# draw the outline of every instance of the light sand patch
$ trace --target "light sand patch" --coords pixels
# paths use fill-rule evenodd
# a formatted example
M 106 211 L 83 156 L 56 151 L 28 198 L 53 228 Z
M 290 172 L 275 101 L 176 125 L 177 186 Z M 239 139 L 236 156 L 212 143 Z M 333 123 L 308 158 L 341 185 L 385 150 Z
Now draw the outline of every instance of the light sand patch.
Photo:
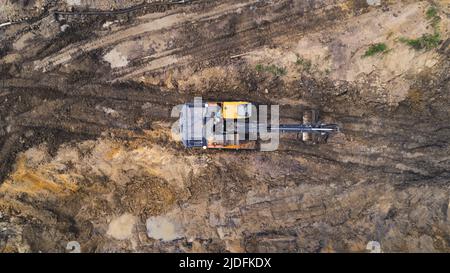
M 81 0 L 66 0 L 65 3 L 66 1 L 67 5 L 72 6 L 77 6 L 81 5 Z
M 130 214 L 126 213 L 116 218 L 111 221 L 108 228 L 107 235 L 111 236 L 116 239 L 119 240 L 123 240 L 130 239 L 131 236 L 136 222 L 137 218 Z
M 35 34 L 31 32 L 27 32 L 18 39 L 13 44 L 13 48 L 18 51 L 22 50 L 23 49 L 28 45 L 28 41 L 35 37 Z
M 120 52 L 115 48 L 114 48 L 103 57 L 105 61 L 109 62 L 111 66 L 111 68 L 114 68 L 126 66 L 128 63 L 127 57 Z
M 368 5 L 377 6 L 381 4 L 381 0 L 368 0 L 366 1 Z
M 164 216 L 157 216 L 155 217 L 151 217 L 147 220 L 146 224 L 147 228 L 147 233 L 149 237 L 154 239 L 166 241 L 170 241 L 184 237 L 180 233 L 180 228 L 176 222 L 169 218 Z
M 26 165 L 32 167 L 36 166 L 44 162 L 49 159 L 49 155 L 47 151 L 47 147 L 44 145 L 42 145 L 38 147 L 33 147 L 24 152 L 24 155 L 26 159 Z

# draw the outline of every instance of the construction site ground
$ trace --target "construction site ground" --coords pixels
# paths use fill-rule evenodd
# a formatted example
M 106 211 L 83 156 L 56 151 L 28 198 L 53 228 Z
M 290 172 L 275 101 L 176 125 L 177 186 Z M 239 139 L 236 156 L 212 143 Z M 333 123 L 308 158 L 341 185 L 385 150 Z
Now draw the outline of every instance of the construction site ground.
M 450 252 L 450 156 L 449 5 L 448 1 L 248 0 L 202 0 L 173 5 L 157 5 L 129 13 L 100 13 L 96 15 L 52 14 L 53 10 L 118 10 L 139 4 L 129 0 L 119 7 L 112 5 L 121 1 L 82 1 L 59 1 L 58 7 L 51 7 L 43 0 L 36 0 L 24 8 L 20 2 L 6 4 L 0 22 L 15 21 L 10 25 L 0 28 L 0 252 L 66 252 L 67 242 L 78 241 L 82 252 L 364 252 L 369 241 L 378 241 L 383 252 Z M 303 109 L 318 109 L 322 122 L 337 123 L 342 131 L 331 136 L 326 144 L 308 145 L 291 136 L 282 137 L 278 150 L 271 152 L 185 149 L 171 134 L 173 106 L 192 101 L 195 96 L 214 101 L 238 100 L 280 105 L 281 121 L 300 123 Z M 402 41 L 402 37 L 416 38 L 433 32 L 437 27 L 440 33 L 439 46 L 417 50 Z M 375 43 L 387 44 L 388 52 L 365 57 L 365 52 Z M 427 11 L 434 6 L 440 19 L 434 26 Z

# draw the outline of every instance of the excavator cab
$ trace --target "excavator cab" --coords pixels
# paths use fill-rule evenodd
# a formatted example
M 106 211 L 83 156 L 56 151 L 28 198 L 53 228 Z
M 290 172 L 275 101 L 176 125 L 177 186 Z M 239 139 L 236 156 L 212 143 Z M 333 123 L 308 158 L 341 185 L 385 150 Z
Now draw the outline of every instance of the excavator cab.
M 239 101 L 237 102 L 226 102 L 220 103 L 218 104 L 222 106 L 222 112 L 223 118 L 228 119 L 244 119 L 249 118 L 252 114 L 252 104 L 248 102 L 245 102 Z

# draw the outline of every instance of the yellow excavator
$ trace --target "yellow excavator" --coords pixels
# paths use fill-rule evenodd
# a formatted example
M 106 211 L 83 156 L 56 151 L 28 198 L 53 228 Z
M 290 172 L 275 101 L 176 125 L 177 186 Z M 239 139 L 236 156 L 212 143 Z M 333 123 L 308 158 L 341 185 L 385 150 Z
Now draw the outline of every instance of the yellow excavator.
M 262 121 L 258 116 L 261 113 L 256 104 L 245 101 L 201 102 L 188 103 L 184 104 L 181 109 L 179 123 L 179 132 L 184 146 L 188 148 L 200 148 L 207 149 L 211 148 L 222 149 L 257 149 L 262 140 L 262 135 L 267 132 L 272 133 L 296 133 L 303 142 L 312 143 L 320 143 L 325 141 L 331 133 L 339 131 L 339 127 L 335 124 L 324 124 L 317 121 L 318 116 L 316 111 L 312 110 L 304 111 L 301 124 L 273 124 Z

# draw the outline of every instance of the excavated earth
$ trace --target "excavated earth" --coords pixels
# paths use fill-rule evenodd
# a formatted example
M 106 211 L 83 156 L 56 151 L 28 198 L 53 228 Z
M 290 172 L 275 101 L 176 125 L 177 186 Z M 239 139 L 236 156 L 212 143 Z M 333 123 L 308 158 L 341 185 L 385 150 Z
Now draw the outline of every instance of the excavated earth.
M 271 0 L 200 0 L 178 5 L 153 4 L 129 11 L 138 1 L 54 1 L 0 1 L 0 23 L 15 22 L 0 29 L 0 252 L 68 252 L 67 246 L 70 241 L 79 242 L 82 252 L 365 252 L 369 241 L 379 242 L 382 252 L 450 252 L 450 160 L 449 1 Z M 303 109 L 318 109 L 322 121 L 338 124 L 342 130 L 323 144 L 310 145 L 289 136 L 282 137 L 278 150 L 270 152 L 254 151 L 190 150 L 183 147 L 170 130 L 176 119 L 171 113 L 174 106 L 193 100 L 197 95 L 210 100 L 241 100 L 280 105 L 281 121 L 300 122 Z M 402 42 L 402 37 L 417 38 L 436 29 L 441 33 L 437 47 L 417 50 Z M 386 53 L 364 57 L 366 50 L 374 43 L 385 43 L 389 49 Z M 431 22 L 427 12 L 431 6 L 437 11 L 438 23 Z

